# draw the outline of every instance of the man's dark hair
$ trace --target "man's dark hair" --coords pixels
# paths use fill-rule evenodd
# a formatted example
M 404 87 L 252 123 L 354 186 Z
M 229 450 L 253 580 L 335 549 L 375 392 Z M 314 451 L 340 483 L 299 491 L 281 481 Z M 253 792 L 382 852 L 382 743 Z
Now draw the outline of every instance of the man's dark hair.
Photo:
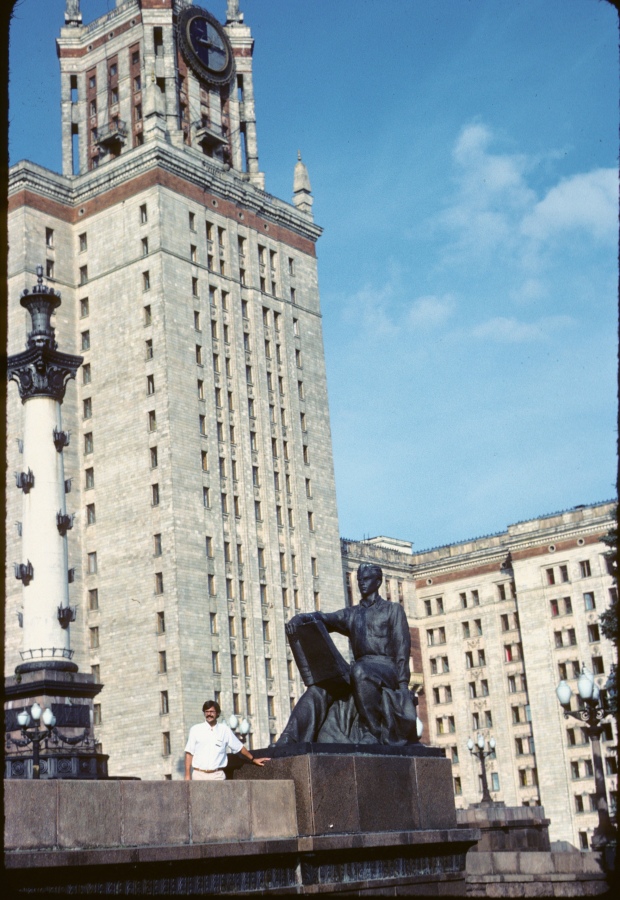
M 214 708 L 218 717 L 219 717 L 221 713 L 221 709 L 218 703 L 214 700 L 207 700 L 203 705 L 202 709 L 203 713 L 210 708 Z

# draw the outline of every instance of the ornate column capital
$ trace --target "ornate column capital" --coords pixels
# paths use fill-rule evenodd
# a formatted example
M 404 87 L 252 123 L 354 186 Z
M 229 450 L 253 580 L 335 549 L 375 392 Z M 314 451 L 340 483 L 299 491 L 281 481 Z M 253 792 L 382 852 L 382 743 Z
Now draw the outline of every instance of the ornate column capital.
M 42 266 L 37 266 L 38 282 L 30 292 L 27 288 L 21 293 L 20 304 L 30 312 L 32 324 L 27 340 L 27 349 L 21 353 L 8 356 L 8 378 L 16 382 L 23 402 L 37 396 L 51 397 L 62 404 L 68 380 L 75 377 L 77 370 L 83 361 L 83 357 L 64 353 L 57 350 L 55 331 L 51 323 L 51 314 L 61 303 L 60 293 L 42 284 Z

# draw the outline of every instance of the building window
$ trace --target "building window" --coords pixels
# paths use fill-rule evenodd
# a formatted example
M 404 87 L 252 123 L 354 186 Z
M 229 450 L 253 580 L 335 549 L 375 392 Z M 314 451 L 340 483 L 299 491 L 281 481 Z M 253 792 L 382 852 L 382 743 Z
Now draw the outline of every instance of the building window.
M 141 243 L 142 255 L 144 257 L 148 256 L 149 250 L 148 239 L 149 238 L 145 237 L 141 239 Z
M 153 358 L 153 339 L 149 339 L 145 341 L 145 358 L 148 360 Z
M 87 398 L 83 400 L 83 418 L 88 419 L 92 417 L 92 398 Z
M 210 491 L 209 487 L 203 486 L 203 506 L 206 508 L 210 508 Z
M 143 291 L 145 292 L 150 290 L 150 275 L 149 271 L 145 271 L 142 273 L 142 277 Z
M 151 484 L 152 496 L 152 506 L 158 506 L 160 499 L 159 491 L 159 487 L 158 483 Z
M 157 428 L 156 411 L 154 410 L 150 410 L 147 415 L 148 419 L 148 428 L 149 432 L 154 432 Z
M 81 332 L 81 347 L 82 351 L 90 350 L 90 334 L 89 330 L 84 330 L 86 331 Z
M 603 659 L 601 656 L 593 656 L 592 659 L 592 670 L 595 675 L 605 674 Z
M 580 573 L 582 578 L 589 577 L 591 576 L 591 566 L 589 560 L 585 560 L 579 562 L 580 568 Z
M 97 552 L 89 552 L 87 559 L 87 570 L 88 574 L 97 574 Z
M 595 601 L 595 597 L 593 592 L 587 592 L 583 594 L 584 604 L 585 610 L 594 610 L 596 607 Z
M 86 522 L 87 526 L 93 525 L 96 521 L 95 504 L 94 503 L 86 505 Z
M 164 634 L 166 630 L 165 625 L 165 615 L 164 611 L 158 611 L 156 614 L 156 634 Z
M 91 367 L 90 363 L 82 365 L 82 380 L 83 384 L 87 384 L 91 383 Z
M 79 281 L 80 285 L 85 285 L 88 281 L 88 269 L 86 265 L 79 268 Z
M 150 448 L 149 452 L 150 458 L 150 466 L 152 469 L 158 467 L 158 455 L 157 446 L 155 446 Z
M 147 207 L 146 203 L 140 206 L 139 211 L 140 224 L 145 224 L 148 220 Z
M 84 436 L 84 453 L 87 455 L 92 453 L 94 444 L 93 437 L 93 433 L 86 433 Z
M 90 627 L 89 630 L 89 643 L 90 649 L 96 649 L 100 647 L 99 638 L 99 627 Z
M 599 625 L 595 623 L 588 625 L 587 631 L 588 633 L 588 642 L 596 642 L 600 641 L 600 636 Z
M 168 691 L 160 691 L 160 714 L 165 715 L 169 714 L 169 700 Z M 167 753 L 163 755 L 168 755 Z
M 163 573 L 159 572 L 155 574 L 154 578 L 155 586 L 155 594 L 161 594 L 164 592 Z

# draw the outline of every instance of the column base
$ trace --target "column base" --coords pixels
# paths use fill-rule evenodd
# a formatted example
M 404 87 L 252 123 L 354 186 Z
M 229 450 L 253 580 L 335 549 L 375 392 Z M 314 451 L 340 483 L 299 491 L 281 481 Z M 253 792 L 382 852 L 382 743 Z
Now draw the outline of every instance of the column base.
M 15 675 L 22 675 L 29 672 L 36 672 L 46 670 L 52 670 L 76 673 L 79 669 L 78 665 L 68 660 L 65 659 L 61 660 L 47 660 L 31 661 L 22 663 L 15 668 Z

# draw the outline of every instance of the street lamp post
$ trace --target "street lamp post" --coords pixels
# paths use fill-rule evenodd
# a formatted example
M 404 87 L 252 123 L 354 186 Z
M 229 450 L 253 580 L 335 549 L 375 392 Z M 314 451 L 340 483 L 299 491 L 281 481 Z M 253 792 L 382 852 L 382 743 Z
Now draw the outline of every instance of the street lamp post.
M 485 762 L 486 758 L 494 754 L 496 743 L 495 739 L 491 737 L 488 742 L 489 749 L 485 751 L 485 740 L 482 734 L 478 733 L 476 743 L 471 737 L 466 744 L 470 753 L 479 759 L 481 767 L 482 787 L 482 797 L 481 806 L 492 806 L 494 802 L 491 796 L 489 789 Z
M 615 841 L 615 832 L 609 814 L 601 750 L 600 737 L 603 730 L 602 721 L 612 714 L 600 702 L 600 690 L 594 679 L 593 674 L 583 665 L 577 684 L 579 695 L 585 704 L 584 708 L 574 711 L 570 709 L 572 694 L 571 686 L 564 680 L 560 681 L 555 693 L 564 710 L 564 718 L 571 717 L 582 722 L 591 745 L 594 771 L 596 803 L 598 815 L 598 824 L 594 831 L 591 843 L 592 849 L 600 849 Z
M 33 780 L 40 780 L 40 749 L 42 743 L 47 750 L 50 742 L 56 744 L 60 742 L 72 745 L 87 743 L 88 729 L 81 735 L 71 738 L 59 733 L 55 727 L 56 723 L 56 718 L 50 708 L 43 709 L 36 700 L 31 707 L 29 712 L 25 709 L 17 715 L 17 721 L 21 730 L 22 738 L 7 738 L 7 745 L 24 748 L 32 744 L 33 750 Z M 29 730 L 31 719 L 35 724 L 34 728 Z M 43 721 L 44 729 L 39 728 L 39 721 Z

